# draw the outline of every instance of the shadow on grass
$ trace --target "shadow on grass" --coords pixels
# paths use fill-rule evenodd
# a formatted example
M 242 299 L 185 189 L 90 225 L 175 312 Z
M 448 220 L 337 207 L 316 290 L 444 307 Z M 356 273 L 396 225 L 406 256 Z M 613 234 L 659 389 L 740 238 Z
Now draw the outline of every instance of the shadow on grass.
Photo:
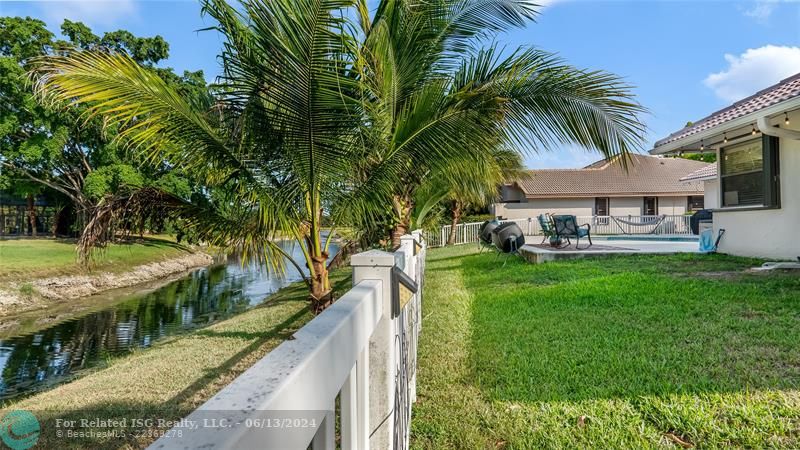
M 539 265 L 509 262 L 503 269 L 488 255 L 472 255 L 462 258 L 460 270 L 472 300 L 470 364 L 473 381 L 489 399 L 519 402 L 621 398 L 678 393 L 737 392 L 766 388 L 774 389 L 797 388 L 800 384 L 800 296 L 799 278 L 782 274 L 763 276 L 745 275 L 710 279 L 692 274 L 728 271 L 739 273 L 758 261 L 717 255 L 631 256 L 581 260 Z
M 115 245 L 123 246 L 132 245 L 139 245 L 149 247 L 169 247 L 175 249 L 186 251 L 190 251 L 189 247 L 184 244 L 170 240 L 156 237 L 148 236 L 143 237 L 135 236 L 131 236 L 114 242 Z

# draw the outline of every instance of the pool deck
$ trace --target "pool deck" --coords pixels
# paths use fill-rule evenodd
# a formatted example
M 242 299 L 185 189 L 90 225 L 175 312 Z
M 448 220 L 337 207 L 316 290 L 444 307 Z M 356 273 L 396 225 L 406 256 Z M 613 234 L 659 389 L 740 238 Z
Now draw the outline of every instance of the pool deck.
M 593 238 L 594 245 L 585 250 L 585 242 L 581 239 L 581 249 L 575 249 L 574 245 L 563 249 L 555 249 L 540 245 L 541 236 L 526 236 L 527 244 L 520 249 L 520 255 L 528 261 L 535 264 L 568 259 L 617 255 L 656 254 L 698 253 L 698 241 L 673 241 L 649 239 L 627 239 L 623 240 L 607 239 L 603 237 Z

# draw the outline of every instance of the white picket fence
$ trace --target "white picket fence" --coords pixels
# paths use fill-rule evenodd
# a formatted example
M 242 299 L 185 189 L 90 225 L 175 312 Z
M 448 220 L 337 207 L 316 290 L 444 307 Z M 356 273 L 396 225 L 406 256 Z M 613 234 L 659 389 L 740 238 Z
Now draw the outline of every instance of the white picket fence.
M 668 215 L 660 216 L 577 216 L 578 225 L 587 224 L 591 225 L 591 235 L 677 235 L 686 236 L 691 235 L 690 220 L 691 216 L 685 215 Z M 481 222 L 457 224 L 454 245 L 477 243 Z M 437 231 L 423 233 L 430 248 L 446 246 L 452 227 L 451 225 L 444 225 Z M 520 219 L 500 220 L 501 223 L 512 221 L 517 223 L 526 235 L 542 236 L 541 227 L 536 217 Z
M 402 237 L 402 246 L 394 253 L 373 250 L 352 256 L 353 288 L 336 302 L 201 406 L 148 448 L 155 449 L 217 448 L 222 449 L 257 448 L 306 449 L 336 449 L 335 432 L 338 424 L 341 449 L 407 449 L 410 429 L 411 406 L 416 399 L 416 344 L 421 325 L 421 297 L 425 264 L 426 246 L 421 231 Z M 417 288 L 416 293 L 401 286 L 401 282 Z

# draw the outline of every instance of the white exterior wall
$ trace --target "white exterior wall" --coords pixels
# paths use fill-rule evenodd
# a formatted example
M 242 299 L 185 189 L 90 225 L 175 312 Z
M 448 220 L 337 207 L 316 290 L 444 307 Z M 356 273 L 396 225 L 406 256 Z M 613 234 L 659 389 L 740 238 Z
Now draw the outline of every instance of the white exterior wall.
M 718 208 L 720 203 L 719 200 L 719 181 L 716 179 L 704 181 L 704 209 L 714 209 Z
M 594 198 L 577 198 L 573 199 L 529 199 L 524 203 L 501 203 L 495 204 L 495 215 L 510 219 L 529 218 L 534 218 L 539 215 L 548 213 L 555 214 L 570 214 L 578 216 L 589 216 L 593 215 L 594 203 Z
M 591 198 L 530 199 L 519 203 L 497 203 L 493 205 L 493 213 L 497 216 L 510 219 L 533 218 L 541 214 L 569 214 L 579 216 L 594 216 L 595 198 Z M 609 202 L 610 215 L 619 216 L 641 216 L 643 209 L 643 197 L 610 197 Z M 675 215 L 681 215 L 686 212 L 688 199 L 685 195 L 680 197 L 659 197 L 659 209 L 658 214 Z
M 659 197 L 658 202 L 658 215 L 682 215 L 686 213 L 688 205 L 688 196 L 682 196 L 680 197 Z
M 714 230 L 725 229 L 726 233 L 720 242 L 719 251 L 729 254 L 777 259 L 794 259 L 800 256 L 800 236 L 797 229 L 800 224 L 800 141 L 780 139 L 779 146 L 780 170 L 780 209 L 753 210 L 749 211 L 714 210 Z M 800 113 L 790 115 L 792 124 L 800 123 Z M 717 189 L 717 201 L 719 201 L 719 189 Z
M 642 214 L 643 204 L 643 197 L 612 197 L 610 200 L 610 215 L 617 216 L 639 216 Z

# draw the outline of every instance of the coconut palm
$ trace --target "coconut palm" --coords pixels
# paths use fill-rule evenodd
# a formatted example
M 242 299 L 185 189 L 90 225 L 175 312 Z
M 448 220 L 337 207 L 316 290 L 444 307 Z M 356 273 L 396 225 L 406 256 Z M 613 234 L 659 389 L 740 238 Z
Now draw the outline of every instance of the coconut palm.
M 470 170 L 469 164 L 462 165 L 468 168 L 467 173 L 462 174 L 460 170 L 455 170 L 434 178 L 444 185 L 444 194 L 441 200 L 450 206 L 451 226 L 447 244 L 451 245 L 455 243 L 457 228 L 463 213 L 470 208 L 484 208 L 499 198 L 499 187 L 504 183 L 519 178 L 525 170 L 518 152 L 506 149 L 496 149 L 489 164 L 483 163 L 481 168 Z M 477 171 L 482 172 L 481 176 L 473 178 L 472 176 Z
M 217 28 L 226 38 L 221 58 L 225 70 L 219 80 L 217 105 L 210 111 L 198 110 L 158 78 L 123 54 L 87 51 L 43 59 L 34 75 L 36 87 L 43 99 L 88 105 L 90 115 L 98 115 L 120 128 L 119 141 L 155 160 L 181 166 L 213 188 L 217 196 L 199 205 L 189 205 L 159 197 L 181 215 L 200 237 L 220 246 L 237 248 L 246 255 L 258 255 L 279 266 L 285 254 L 278 241 L 289 238 L 299 242 L 310 274 L 308 281 L 313 301 L 323 307 L 330 291 L 326 262 L 331 235 L 323 236 L 323 212 L 340 219 L 348 215 L 369 215 L 360 209 L 363 201 L 380 191 L 365 192 L 347 183 L 356 151 L 361 116 L 356 77 L 350 74 L 356 47 L 339 12 L 353 3 L 346 0 L 311 0 L 245 1 L 238 10 L 219 0 L 204 1 L 202 8 L 218 22 Z M 338 207 L 346 196 L 348 209 Z M 159 198 L 149 192 L 147 198 Z
M 286 256 L 277 241 L 289 238 L 301 243 L 312 300 L 319 310 L 331 298 L 326 263 L 332 232 L 325 237 L 323 219 L 331 230 L 341 224 L 355 226 L 377 220 L 390 200 L 395 210 L 394 240 L 408 231 L 414 195 L 424 179 L 436 171 L 444 174 L 460 161 L 472 161 L 463 167 L 480 167 L 501 143 L 545 148 L 560 143 L 578 143 L 609 156 L 627 152 L 638 143 L 642 128 L 628 87 L 609 73 L 577 71 L 547 53 L 525 48 L 507 53 L 492 45 L 482 50 L 482 42 L 500 31 L 527 23 L 537 8 L 522 0 L 383 0 L 371 15 L 364 0 L 242 0 L 237 8 L 219 0 L 203 0 L 203 11 L 212 17 L 225 40 L 221 56 L 224 72 L 218 81 L 216 106 L 209 111 L 199 110 L 156 76 L 122 54 L 84 50 L 42 59 L 32 77 L 38 94 L 46 101 L 86 105 L 90 116 L 98 115 L 119 130 L 118 141 L 160 163 L 178 166 L 204 180 L 211 194 L 190 203 L 148 189 L 139 199 L 110 199 L 103 211 L 137 211 L 179 215 L 199 238 L 269 260 L 278 267 Z M 157 201 L 168 208 L 147 208 L 147 199 Z M 107 217 L 93 222 L 101 225 L 116 222 Z
M 470 208 L 482 208 L 497 200 L 500 186 L 505 182 L 519 178 L 525 170 L 519 153 L 509 149 L 497 148 L 492 151 L 488 161 L 470 159 L 454 160 L 447 170 L 434 170 L 421 184 L 415 197 L 411 223 L 414 228 L 427 228 L 438 226 L 443 216 L 448 215 L 451 219 L 451 227 L 447 242 L 449 244 L 455 243 L 456 227 L 460 221 L 463 213 Z
M 446 166 L 458 157 L 486 162 L 497 145 L 537 151 L 567 144 L 576 144 L 599 151 L 607 157 L 626 153 L 639 145 L 643 128 L 636 115 L 643 110 L 632 100 L 630 88 L 618 78 L 605 72 L 580 70 L 543 51 L 525 47 L 506 52 L 495 44 L 484 45 L 504 30 L 524 25 L 534 18 L 537 7 L 527 0 L 442 0 L 438 1 L 381 1 L 373 17 L 368 15 L 364 1 L 359 3 L 361 32 L 364 36 L 361 54 L 366 72 L 363 83 L 367 91 L 365 111 L 370 123 L 370 144 L 380 161 L 391 161 L 399 175 L 392 197 L 395 225 L 392 235 L 394 243 L 409 230 L 416 191 L 430 174 L 449 170 Z

